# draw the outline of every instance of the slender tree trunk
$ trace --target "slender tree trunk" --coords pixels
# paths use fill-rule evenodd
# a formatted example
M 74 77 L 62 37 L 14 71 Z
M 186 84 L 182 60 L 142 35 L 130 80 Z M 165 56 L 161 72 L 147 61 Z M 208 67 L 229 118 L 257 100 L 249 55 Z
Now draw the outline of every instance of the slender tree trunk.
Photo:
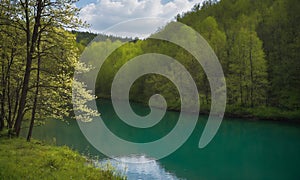
M 14 130 L 16 134 L 16 136 L 19 136 L 21 127 L 21 125 L 26 105 L 27 92 L 29 84 L 31 70 L 32 64 L 33 55 L 35 51 L 35 45 L 37 41 L 39 31 L 41 15 L 42 11 L 42 2 L 41 0 L 37 0 L 37 8 L 34 26 L 33 31 L 31 37 L 30 24 L 29 13 L 28 0 L 26 0 L 24 5 L 25 9 L 26 21 L 26 27 L 27 49 L 26 66 L 23 83 L 22 89 L 17 116 L 16 121 L 14 126 Z
M 0 130 L 2 130 L 3 129 L 5 125 L 4 120 L 6 116 L 6 103 L 8 103 L 8 109 L 7 109 L 9 113 L 7 118 L 6 118 L 8 127 L 10 124 L 10 118 L 11 112 L 10 99 L 8 95 L 9 95 L 10 91 L 10 73 L 11 68 L 14 58 L 16 49 L 14 48 L 16 47 L 12 47 L 11 50 L 10 59 L 7 55 L 7 57 L 5 57 L 4 53 L 2 56 L 2 72 L 1 77 L 2 75 L 1 83 L 2 89 L 1 94 L 1 98 L 0 125 Z M 5 67 L 4 62 L 5 58 L 7 61 L 7 63 Z M 8 96 L 7 98 L 6 100 L 6 96 Z
M 1 113 L 0 122 L 0 131 L 2 131 L 5 125 L 4 122 L 4 118 L 3 120 L 2 115 Z
M 5 125 L 4 124 L 4 119 L 1 118 L 0 121 L 0 131 L 2 131 Z
M 7 86 L 7 91 L 8 107 L 8 114 L 7 123 L 7 127 L 10 129 L 12 125 L 12 99 L 10 93 L 11 95 L 10 80 L 10 76 L 8 76 L 7 83 L 8 81 Z
M 30 125 L 27 137 L 27 141 L 29 142 L 31 138 L 34 125 L 36 111 L 37 105 L 38 96 L 39 92 L 40 73 L 41 58 L 40 53 L 40 48 L 41 36 L 39 36 L 37 45 L 38 53 L 38 63 L 37 68 L 36 85 L 36 89 L 34 97 L 33 107 L 32 112 Z
M 10 125 L 12 125 L 16 118 L 17 111 L 18 109 L 18 105 L 19 99 L 21 88 L 21 84 L 20 79 L 17 83 L 16 89 L 15 92 L 15 100 L 14 109 L 12 114 L 13 114 L 12 120 L 12 124 Z M 12 128 L 12 127 L 13 126 L 9 127 Z
M 4 69 L 5 71 L 4 60 L 5 57 L 3 55 L 2 59 L 3 57 L 2 66 L 2 78 L 1 82 L 2 80 L 1 84 L 2 88 L 1 95 L 1 109 L 0 114 L 1 112 L 0 117 L 0 131 L 2 131 L 5 125 L 4 125 L 5 109 L 5 97 L 6 85 L 5 78 L 6 80 L 5 76 Z
M 204 91 L 206 104 L 209 104 L 209 86 L 208 88 L 209 85 L 207 80 L 207 76 L 205 74 L 203 78 Z
M 252 51 L 252 34 L 250 34 L 250 49 L 249 54 L 250 52 L 249 56 L 250 62 L 250 77 L 251 81 L 250 94 L 251 107 L 255 106 L 254 105 L 253 92 L 254 90 L 253 85 L 254 87 L 253 72 L 253 66 Z
M 241 73 L 239 74 L 240 78 L 240 100 L 242 107 L 244 104 L 243 97 L 243 93 L 242 80 L 242 74 Z
M 10 130 L 12 126 L 12 106 L 11 89 L 10 87 L 11 83 L 10 77 L 11 73 L 11 68 L 15 57 L 16 47 L 15 49 L 16 43 L 15 46 L 11 48 L 11 52 L 10 59 L 8 59 L 8 66 L 6 74 L 6 85 L 7 93 L 6 91 L 7 99 L 8 109 L 7 126 Z

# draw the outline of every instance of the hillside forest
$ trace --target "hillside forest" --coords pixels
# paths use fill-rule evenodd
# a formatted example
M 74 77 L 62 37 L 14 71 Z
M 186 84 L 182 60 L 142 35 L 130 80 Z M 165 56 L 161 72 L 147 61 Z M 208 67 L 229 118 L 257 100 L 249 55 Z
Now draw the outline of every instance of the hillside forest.
M 72 105 L 72 84 L 84 88 L 84 84 L 73 79 L 74 71 L 76 67 L 83 71 L 87 70 L 88 66 L 78 63 L 79 58 L 85 47 L 90 46 L 86 51 L 97 49 L 97 53 L 108 48 L 114 48 L 129 40 L 110 55 L 99 72 L 96 84 L 96 97 L 101 98 L 109 98 L 112 80 L 120 68 L 132 58 L 145 53 L 158 53 L 167 55 L 176 59 L 188 69 L 197 84 L 201 106 L 201 112 L 205 113 L 209 112 L 211 97 L 210 87 L 206 76 L 202 69 L 193 56 L 180 47 L 169 42 L 145 39 L 120 38 L 102 35 L 95 41 L 89 43 L 97 34 L 78 32 L 76 28 L 87 26 L 77 18 L 79 10 L 73 6 L 73 0 L 61 1 L 13 1 L 1 0 L 0 11 L 0 81 L 1 85 L 0 94 L 0 130 L 7 128 L 13 134 L 19 135 L 24 120 L 29 127 L 28 139 L 30 139 L 35 120 L 42 120 L 50 117 L 62 119 L 72 116 L 72 109 L 78 108 L 94 115 L 98 114 L 81 106 Z M 300 3 L 296 0 L 209 0 L 201 4 L 197 4 L 188 12 L 177 15 L 176 20 L 191 27 L 202 35 L 215 52 L 222 66 L 225 75 L 227 88 L 227 100 L 226 115 L 231 116 L 274 119 L 299 119 L 300 99 L 299 89 L 300 85 L 300 23 Z M 175 86 L 169 80 L 162 76 L 151 74 L 139 78 L 131 88 L 130 97 L 132 101 L 148 104 L 148 100 L 151 95 L 159 93 L 163 95 L 167 101 L 169 110 L 180 110 L 180 98 Z M 84 98 L 83 104 L 95 98 L 88 90 L 81 93 Z M 96 54 L 91 63 L 97 63 Z M 171 21 L 165 28 L 173 26 Z M 159 30 L 153 34 L 164 32 Z M 90 52 L 91 57 L 96 53 Z M 174 72 L 174 76 L 180 76 Z

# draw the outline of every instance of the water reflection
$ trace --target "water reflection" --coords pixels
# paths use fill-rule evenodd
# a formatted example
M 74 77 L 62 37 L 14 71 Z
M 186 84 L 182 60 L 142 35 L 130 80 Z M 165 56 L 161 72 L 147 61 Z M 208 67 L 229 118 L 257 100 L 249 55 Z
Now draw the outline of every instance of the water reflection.
M 141 155 L 131 155 L 133 156 L 118 157 L 114 159 L 108 159 L 100 160 L 97 166 L 104 167 L 108 164 L 111 164 L 116 170 L 122 174 L 126 175 L 126 177 L 130 180 L 132 179 L 137 180 L 161 180 L 159 179 L 168 180 L 180 180 L 175 175 L 166 171 L 159 162 L 146 157 L 147 156 Z M 134 163 L 136 162 L 141 162 L 139 163 Z
M 172 154 L 165 158 L 155 161 L 143 156 L 126 156 L 121 158 L 129 163 L 121 163 L 116 160 L 109 160 L 89 143 L 81 132 L 76 121 L 71 121 L 67 124 L 61 121 L 50 120 L 46 122 L 46 126 L 36 127 L 33 132 L 33 137 L 57 145 L 66 145 L 83 154 L 93 157 L 97 156 L 103 163 L 110 161 L 116 168 L 124 172 L 125 167 L 127 167 L 125 173 L 130 179 L 178 179 L 182 178 L 190 180 L 209 179 L 299 179 L 300 175 L 299 169 L 300 165 L 300 124 L 268 122 L 270 121 L 250 121 L 244 120 L 224 119 L 220 128 L 217 134 L 211 143 L 203 149 L 198 149 L 198 143 L 204 127 L 207 120 L 207 116 L 200 116 L 198 123 L 193 133 L 183 146 L 178 149 Z M 177 121 L 178 113 L 168 111 L 161 123 L 157 126 L 144 130 L 128 128 L 118 118 L 113 111 L 113 108 L 110 101 L 101 101 L 100 106 L 101 112 L 107 126 L 121 137 L 136 142 L 149 142 L 160 138 L 167 134 L 173 128 Z M 133 109 L 142 114 L 148 113 L 146 108 L 135 103 Z M 142 162 L 151 161 L 142 165 L 130 163 L 138 160 Z M 25 133 L 28 131 L 24 130 L 21 132 Z

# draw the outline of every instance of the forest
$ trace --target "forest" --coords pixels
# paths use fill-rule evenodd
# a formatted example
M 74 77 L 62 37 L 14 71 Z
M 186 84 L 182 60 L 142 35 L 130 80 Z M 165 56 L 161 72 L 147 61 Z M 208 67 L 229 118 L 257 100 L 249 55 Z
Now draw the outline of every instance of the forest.
M 227 90 L 227 102 L 226 115 L 231 116 L 268 119 L 299 119 L 300 97 L 299 89 L 300 85 L 300 63 L 299 58 L 300 38 L 299 25 L 300 17 L 299 13 L 300 5 L 294 0 L 268 0 L 264 1 L 254 0 L 231 0 L 213 1 L 209 0 L 202 5 L 198 4 L 190 11 L 177 16 L 176 20 L 191 27 L 201 34 L 213 49 L 222 65 L 226 80 Z M 192 55 L 172 43 L 154 40 L 151 37 L 147 39 L 127 43 L 110 55 L 99 72 L 96 87 L 98 97 L 110 97 L 111 84 L 116 73 L 124 64 L 134 57 L 147 53 L 158 53 L 167 55 L 174 58 L 184 65 L 192 75 L 198 87 L 202 113 L 209 113 L 211 92 L 207 78 L 201 67 Z M 154 75 L 146 75 L 137 80 L 131 89 L 130 100 L 147 104 L 149 97 L 155 93 L 160 93 L 167 99 L 169 110 L 180 110 L 180 98 L 175 86 L 167 79 L 162 76 Z M 108 40 L 99 42 L 93 42 L 87 50 L 92 55 L 92 49 L 117 46 L 122 42 Z M 92 64 L 97 62 L 96 55 Z M 172 26 L 172 22 L 165 27 Z
M 109 98 L 112 80 L 120 68 L 132 58 L 142 54 L 154 52 L 167 55 L 176 59 L 186 67 L 193 77 L 199 90 L 199 95 L 201 106 L 201 112 L 205 113 L 209 112 L 211 93 L 207 78 L 201 67 L 195 60 L 193 56 L 175 44 L 163 41 L 155 41 L 151 38 L 140 40 L 102 35 L 90 44 L 89 43 L 97 34 L 66 30 L 87 26 L 77 18 L 79 9 L 71 5 L 73 1 L 60 2 L 44 1 L 13 1 L 1 0 L 0 11 L 0 35 L 1 41 L 0 48 L 1 52 L 0 81 L 1 85 L 0 94 L 0 131 L 6 127 L 13 134 L 19 135 L 23 120 L 29 125 L 28 139 L 30 139 L 35 120 L 42 120 L 50 117 L 62 119 L 72 116 L 72 109 L 77 107 L 71 104 L 73 77 L 75 67 L 86 71 L 85 65 L 78 65 L 78 60 L 85 47 L 89 44 L 89 51 L 115 47 L 127 41 L 124 45 L 109 56 L 98 75 L 96 86 L 96 97 Z M 300 63 L 299 58 L 300 38 L 299 25 L 300 17 L 299 13 L 300 5 L 296 0 L 230 0 L 214 1 L 210 0 L 196 5 L 191 11 L 177 15 L 176 20 L 193 28 L 203 36 L 213 49 L 222 65 L 225 74 L 227 87 L 227 104 L 226 115 L 232 116 L 273 119 L 299 119 L 300 97 L 299 89 L 300 85 Z M 180 98 L 175 86 L 167 79 L 158 75 L 146 75 L 137 80 L 131 89 L 130 96 L 132 101 L 139 102 L 146 104 L 150 96 L 157 92 L 161 94 L 167 99 L 169 110 L 180 110 Z M 86 102 L 96 98 L 87 92 L 82 92 Z M 96 115 L 98 113 L 84 109 L 89 113 Z M 153 33 L 162 33 L 163 29 Z M 172 21 L 166 27 L 172 26 Z M 97 63 L 96 57 L 92 63 Z M 84 86 L 78 82 L 78 86 Z
M 73 4 L 79 0 L 0 0 L 0 179 L 128 179 L 141 179 L 172 179 L 173 175 L 179 179 L 257 179 L 299 179 L 299 163 L 300 77 L 300 0 L 207 0 L 200 4 L 196 4 L 190 11 L 175 16 L 171 22 L 162 27 L 145 39 L 140 39 L 133 37 L 124 37 L 80 31 L 89 29 L 89 24 L 79 19 L 80 9 Z M 149 99 L 156 94 L 162 95 L 166 100 L 168 109 L 161 122 L 147 129 L 132 127 L 117 116 L 112 101 L 103 99 L 113 99 L 111 93 L 113 80 L 126 63 L 142 55 L 155 53 L 176 59 L 176 63 L 166 63 L 166 73 L 186 87 L 190 87 L 181 70 L 175 64 L 181 64 L 190 74 L 198 90 L 197 94 L 186 101 L 181 102 L 179 90 L 168 78 L 157 74 L 147 74 L 137 79 L 131 87 L 129 94 L 132 109 L 137 114 L 147 114 Z M 138 145 L 136 149 L 140 149 L 140 145 L 153 140 L 147 147 L 171 134 L 176 135 L 174 139 L 182 139 L 185 130 L 191 133 L 183 143 L 161 159 L 157 159 L 148 154 L 129 154 L 120 158 L 120 163 L 109 165 L 117 156 L 112 159 L 89 141 L 78 124 L 82 121 L 90 125 L 103 117 L 111 135 L 117 132 L 119 138 L 130 142 L 130 146 Z M 209 76 L 193 54 L 178 44 L 155 38 L 162 35 L 193 44 L 197 33 L 201 35 L 213 50 L 222 67 L 226 84 L 212 93 Z M 226 92 L 227 95 L 225 117 L 212 143 L 204 149 L 200 145 L 202 137 L 211 121 L 206 116 L 215 102 L 214 94 Z M 181 104 L 190 100 L 199 95 L 201 117 L 197 115 L 194 129 L 188 128 L 189 121 L 188 117 L 194 115 L 183 111 L 199 112 L 187 107 L 181 110 Z M 114 144 L 106 133 L 90 130 L 94 140 L 100 141 L 96 135 L 107 138 L 100 143 L 109 144 L 107 151 L 135 149 Z M 99 70 L 95 68 L 99 63 L 99 56 L 111 51 Z M 157 68 L 157 64 L 142 60 L 144 69 L 150 66 Z M 186 121 L 177 129 L 177 123 L 183 113 Z M 151 147 L 158 152 L 171 144 L 164 142 L 164 147 Z M 100 5 L 100 1 L 85 1 L 86 7 L 94 3 Z M 122 166 L 122 159 L 141 163 L 130 163 Z M 92 109 L 87 105 L 96 102 L 98 110 Z M 80 76 L 97 81 L 85 82 L 81 81 Z M 123 93 L 125 81 L 116 89 Z M 169 178 L 159 178 L 154 175 L 164 173 Z M 203 53 L 200 43 L 196 49 L 199 54 Z M 119 173 L 114 167 L 119 164 L 123 167 Z M 183 28 L 176 28 L 178 22 L 184 24 Z M 150 105 L 160 108 L 162 104 L 154 103 Z M 119 101 L 128 97 L 117 97 Z M 81 60 L 87 57 L 88 63 Z M 115 3 L 124 1 L 108 1 Z M 103 161 L 106 166 L 100 166 Z M 263 120 L 276 120 L 276 122 Z
M 269 0 L 265 1 L 243 0 L 228 0 L 216 1 L 208 0 L 202 6 L 198 4 L 190 11 L 176 16 L 176 20 L 191 27 L 201 34 L 214 50 L 221 64 L 226 77 L 227 93 L 227 105 L 226 114 L 230 116 L 273 119 L 299 119 L 300 97 L 299 89 L 300 85 L 300 63 L 298 50 L 300 46 L 299 26 L 300 14 L 299 16 L 300 5 L 294 0 Z M 154 41 L 150 38 L 133 43 L 129 43 L 123 46 L 111 55 L 106 61 L 98 76 L 96 87 L 98 97 L 110 97 L 110 86 L 115 74 L 121 66 L 135 56 L 153 52 L 165 54 L 176 59 L 186 67 L 192 75 L 198 87 L 202 113 L 208 113 L 210 105 L 210 88 L 205 74 L 192 56 L 176 45 L 165 42 Z M 139 79 L 131 89 L 130 96 L 132 101 L 141 102 L 147 104 L 148 98 L 154 93 L 161 93 L 167 100 L 169 110 L 180 110 L 180 98 L 175 86 L 162 76 L 148 75 Z M 99 47 L 105 47 L 114 46 L 122 42 L 112 42 L 108 40 L 104 42 L 93 42 L 92 46 Z M 173 24 L 169 23 L 165 28 Z

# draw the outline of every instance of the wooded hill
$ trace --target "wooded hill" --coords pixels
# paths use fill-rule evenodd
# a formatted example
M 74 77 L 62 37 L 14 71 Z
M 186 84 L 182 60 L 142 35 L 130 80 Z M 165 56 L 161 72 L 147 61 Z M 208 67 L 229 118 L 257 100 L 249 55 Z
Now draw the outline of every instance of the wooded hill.
M 194 6 L 192 10 L 176 17 L 177 21 L 181 22 L 191 27 L 201 34 L 214 50 L 222 65 L 226 77 L 227 87 L 227 114 L 246 116 L 256 116 L 264 118 L 279 119 L 289 118 L 294 119 L 299 118 L 300 98 L 299 88 L 300 84 L 300 63 L 299 59 L 300 39 L 300 14 L 300 4 L 295 0 L 223 0 L 219 1 L 209 1 Z M 193 76 L 198 88 L 203 112 L 208 111 L 210 104 L 210 88 L 205 74 L 192 56 L 174 44 L 147 39 L 125 44 L 110 56 L 99 74 L 99 78 L 96 85 L 98 97 L 109 97 L 111 83 L 115 74 L 121 66 L 135 56 L 151 52 L 161 53 L 175 58 L 183 64 Z M 147 104 L 149 97 L 155 93 L 162 93 L 167 100 L 169 109 L 180 110 L 180 99 L 175 86 L 162 76 L 148 75 L 139 79 L 131 89 L 131 100 Z M 93 44 L 99 48 L 113 46 L 121 42 L 106 41 Z

